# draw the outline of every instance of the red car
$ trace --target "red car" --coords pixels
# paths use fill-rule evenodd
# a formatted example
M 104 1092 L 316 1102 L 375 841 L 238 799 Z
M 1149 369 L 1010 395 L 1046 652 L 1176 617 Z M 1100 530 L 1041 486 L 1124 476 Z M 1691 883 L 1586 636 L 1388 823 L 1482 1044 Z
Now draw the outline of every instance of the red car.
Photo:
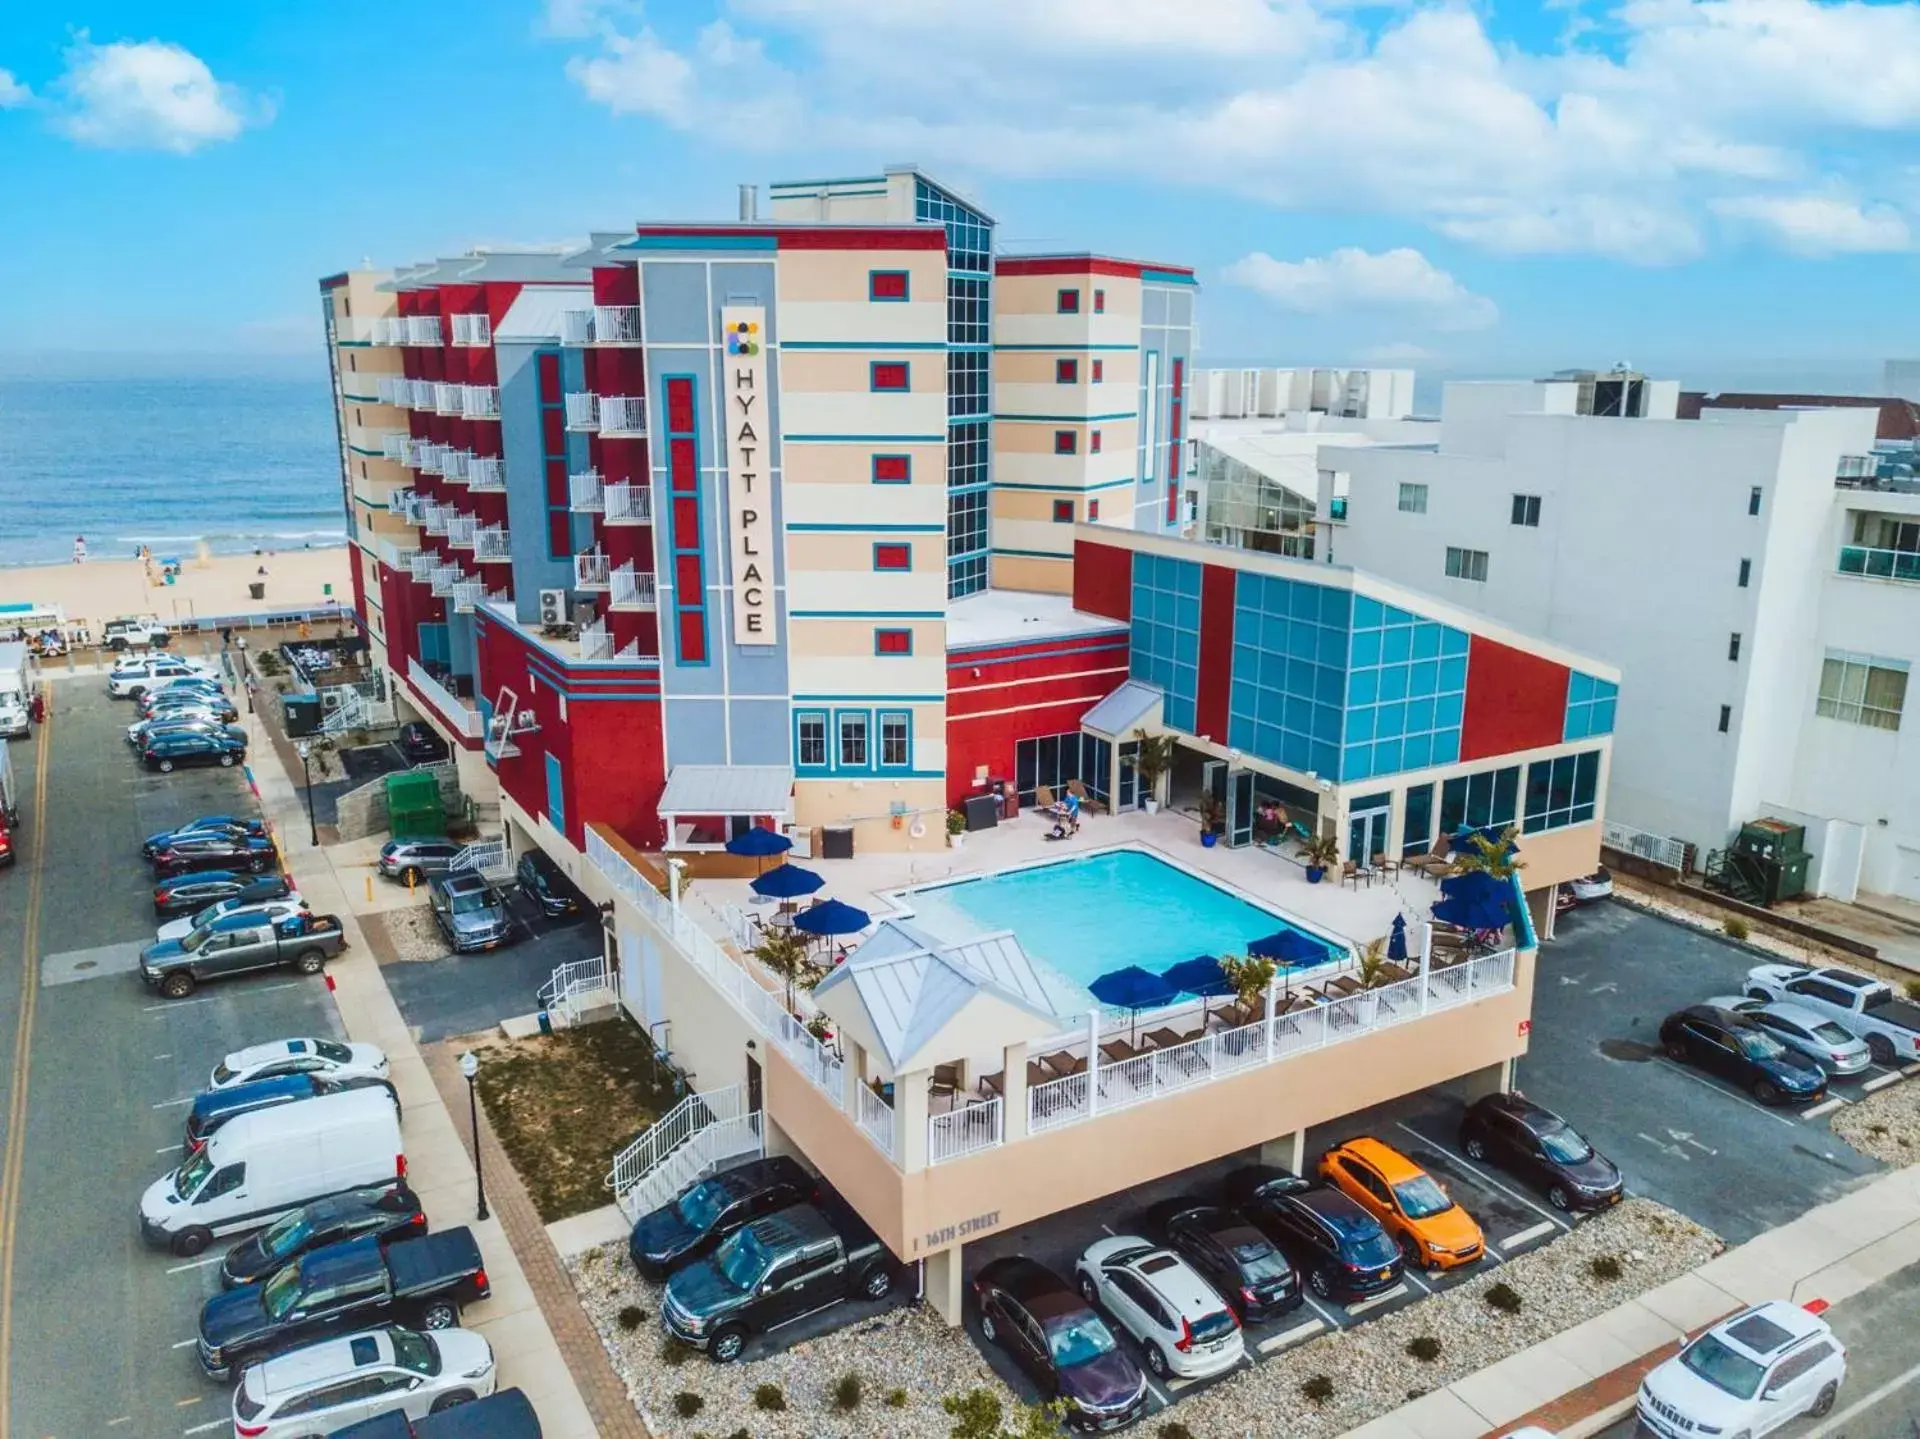
M 0 821 L 0 866 L 11 866 L 17 858 L 12 842 L 9 830 L 4 823 Z

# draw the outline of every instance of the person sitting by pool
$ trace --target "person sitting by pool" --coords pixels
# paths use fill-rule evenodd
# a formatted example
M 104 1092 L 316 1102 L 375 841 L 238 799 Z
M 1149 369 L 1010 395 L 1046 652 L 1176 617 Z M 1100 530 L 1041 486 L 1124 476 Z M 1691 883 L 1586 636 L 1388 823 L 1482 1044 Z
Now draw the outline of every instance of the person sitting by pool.
M 1054 828 L 1042 838 L 1051 841 L 1058 841 L 1068 839 L 1072 833 L 1067 826 L 1067 820 L 1063 815 L 1055 818 Z
M 1066 796 L 1061 817 L 1066 823 L 1071 831 L 1077 833 L 1080 822 L 1081 800 L 1077 794 L 1070 792 Z

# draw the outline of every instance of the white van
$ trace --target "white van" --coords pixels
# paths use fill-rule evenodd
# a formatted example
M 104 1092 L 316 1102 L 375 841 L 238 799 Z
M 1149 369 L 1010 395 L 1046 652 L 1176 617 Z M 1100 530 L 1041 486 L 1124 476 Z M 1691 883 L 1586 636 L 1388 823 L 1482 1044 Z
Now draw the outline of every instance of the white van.
M 289 1210 L 322 1197 L 406 1176 L 397 1107 L 384 1088 L 367 1088 L 311 1098 L 236 1117 L 217 1130 L 206 1147 L 176 1171 L 152 1183 L 139 1201 L 142 1237 L 185 1257 L 198 1254 L 216 1237 L 266 1226 Z

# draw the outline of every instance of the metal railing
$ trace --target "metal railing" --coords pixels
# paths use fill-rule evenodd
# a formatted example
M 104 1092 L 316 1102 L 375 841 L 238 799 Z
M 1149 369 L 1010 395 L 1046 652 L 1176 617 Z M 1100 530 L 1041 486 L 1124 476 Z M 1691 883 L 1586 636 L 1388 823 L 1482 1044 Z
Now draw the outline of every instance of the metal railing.
M 437 443 L 427 443 L 422 445 L 419 452 L 420 460 L 418 467 L 423 473 L 437 476 L 443 474 L 447 457 L 452 447 Z
M 436 382 L 416 379 L 410 381 L 411 407 L 423 411 L 435 409 L 436 393 Z
M 1032 1135 L 1075 1122 L 1088 1116 L 1089 1075 L 1083 1072 L 1032 1086 L 1028 1090 L 1028 1130 Z
M 603 437 L 646 434 L 645 400 L 641 397 L 619 396 L 598 396 L 599 432 Z
M 595 305 L 593 312 L 593 328 L 592 339 L 594 343 L 612 345 L 633 345 L 641 343 L 641 311 L 639 306 L 617 306 Z
M 422 507 L 421 524 L 428 534 L 439 536 L 447 535 L 456 512 L 450 505 L 429 502 Z
M 491 562 L 511 560 L 511 544 L 509 531 L 501 526 L 486 526 L 476 530 L 473 544 L 476 560 Z
M 376 378 L 377 402 L 391 405 L 404 406 L 410 402 L 410 382 L 402 377 L 391 375 L 381 375 Z
M 1004 1137 L 1002 1100 L 993 1098 L 928 1118 L 928 1164 L 935 1165 L 1000 1145 Z
M 462 483 L 466 481 L 471 457 L 467 452 L 450 446 L 442 446 L 440 453 L 440 472 L 447 479 Z
M 603 506 L 606 524 L 647 524 L 652 522 L 651 487 L 643 484 L 607 484 L 604 489 Z
M 444 342 L 440 318 L 436 316 L 410 316 L 405 318 L 406 344 L 438 346 Z
M 702 1128 L 718 1119 L 738 1117 L 744 1102 L 739 1084 L 706 1094 L 691 1093 L 637 1137 L 631 1145 L 615 1157 L 606 1180 L 608 1188 L 619 1194 L 632 1188 L 671 1154 Z
M 579 1022 L 585 1011 L 595 1000 L 608 1001 L 613 997 L 613 983 L 605 957 L 601 955 L 560 965 L 537 993 L 540 1004 L 562 1027 L 571 1027 Z
M 567 429 L 591 432 L 599 428 L 598 396 L 588 392 L 571 392 L 564 395 Z
M 890 1158 L 895 1158 L 894 1133 L 894 1111 L 890 1103 L 868 1084 L 863 1083 L 856 1086 L 857 1103 L 856 1116 L 857 1127 Z
M 1909 551 L 1848 545 L 1839 551 L 1838 573 L 1920 584 L 1920 553 Z
M 440 414 L 454 416 L 461 415 L 463 408 L 465 386 L 457 383 L 434 382 L 434 409 Z
M 569 474 L 570 508 L 575 513 L 600 513 L 603 508 L 603 494 L 601 477 L 596 469 Z
M 1646 859 L 1677 871 L 1685 869 L 1685 841 L 1641 830 L 1613 820 L 1605 820 L 1602 826 L 1602 842 L 1605 846 Z
M 471 613 L 477 605 L 486 599 L 486 587 L 483 581 L 464 579 L 452 586 L 447 596 L 457 613 Z
M 467 419 L 497 419 L 500 414 L 500 393 L 497 386 L 481 385 L 467 385 L 462 388 L 461 412 Z
M 600 551 L 577 553 L 574 557 L 575 577 L 574 588 L 585 591 L 604 591 L 610 587 L 611 567 L 609 557 Z
M 406 463 L 410 468 L 423 469 L 429 456 L 437 452 L 437 445 L 431 440 L 415 438 L 409 438 L 406 443 Z
M 430 583 L 432 591 L 435 595 L 443 598 L 451 595 L 455 587 L 465 579 L 464 572 L 460 565 L 443 563 L 436 566 L 433 570 Z
M 593 311 L 589 308 L 563 310 L 561 317 L 561 339 L 564 346 L 579 346 L 591 343 L 593 327 Z
M 491 344 L 491 318 L 485 314 L 457 314 L 451 317 L 453 345 L 465 347 L 485 347 Z
M 403 433 L 389 432 L 382 436 L 382 454 L 385 459 L 403 464 L 407 463 L 409 451 L 409 437 Z
M 477 492 L 501 492 L 505 491 L 504 464 L 500 457 L 473 455 L 468 458 L 466 479 L 470 489 Z
M 441 557 L 432 551 L 422 550 L 414 550 L 409 557 L 408 564 L 411 576 L 414 581 L 422 583 L 430 583 L 434 571 L 442 562 Z
M 414 493 L 411 489 L 397 488 L 388 494 L 386 507 L 391 515 L 407 517 L 411 511 L 411 503 Z
M 378 345 L 400 346 L 408 343 L 408 331 L 406 318 L 398 316 L 380 317 L 374 321 L 373 342 Z
M 381 539 L 378 543 L 378 552 L 383 563 L 395 571 L 407 570 L 410 574 L 412 556 L 419 552 L 412 547 L 398 545 L 391 540 Z
M 613 656 L 613 646 L 611 633 L 603 621 L 595 621 L 581 627 L 579 638 L 581 662 L 610 660 Z
M 639 572 L 629 563 L 610 572 L 610 605 L 616 609 L 653 609 L 656 604 L 655 574 L 651 571 Z
M 505 837 L 477 839 L 465 845 L 449 862 L 448 869 L 450 873 L 473 873 L 492 880 L 505 880 L 513 874 L 512 850 Z M 592 962 L 598 967 L 604 960 L 597 959 Z
M 447 527 L 447 538 L 449 545 L 453 547 L 471 549 L 474 545 L 474 539 L 478 526 L 478 521 L 473 515 L 455 514 L 449 521 Z
M 466 737 L 479 738 L 482 732 L 483 722 L 479 711 L 467 706 L 428 671 L 417 658 L 409 657 L 408 677 L 415 688 L 456 732 Z

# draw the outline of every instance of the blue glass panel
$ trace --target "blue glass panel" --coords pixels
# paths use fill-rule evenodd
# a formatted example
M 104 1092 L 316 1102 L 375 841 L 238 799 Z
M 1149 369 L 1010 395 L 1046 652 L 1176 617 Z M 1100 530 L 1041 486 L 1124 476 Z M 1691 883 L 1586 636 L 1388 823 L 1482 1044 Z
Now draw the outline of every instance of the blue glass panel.
M 1435 660 L 1415 661 L 1409 668 L 1408 694 L 1414 696 L 1429 696 L 1437 693 L 1439 686 L 1439 661 Z
M 1443 694 L 1435 700 L 1435 729 L 1457 729 L 1462 721 L 1464 695 L 1459 694 Z
M 1278 725 L 1262 723 L 1257 728 L 1258 737 L 1256 753 L 1267 759 L 1279 762 L 1284 740 L 1283 732 Z
M 1265 688 L 1271 690 L 1283 689 L 1285 685 L 1286 663 L 1284 656 L 1269 653 L 1261 656 L 1258 668 L 1258 683 Z
M 1418 617 L 1402 609 L 1389 606 L 1386 611 L 1385 624 L 1392 626 L 1409 626 L 1417 622 Z
M 1240 714 L 1253 715 L 1257 710 L 1257 687 L 1252 682 L 1236 678 L 1232 683 L 1230 689 L 1230 714 Z
M 1346 741 L 1350 743 L 1371 741 L 1374 737 L 1375 711 L 1369 707 L 1349 708 L 1346 714 Z
M 1395 772 L 1403 768 L 1402 753 L 1402 743 L 1398 740 L 1385 740 L 1375 745 L 1373 755 L 1373 774 L 1386 774 Z
M 1179 571 L 1179 590 L 1184 595 L 1197 598 L 1201 591 L 1203 576 L 1203 569 L 1201 565 L 1191 562 L 1180 562 Z
M 1397 737 L 1405 735 L 1407 728 L 1407 706 L 1403 703 L 1383 703 L 1378 707 L 1375 733 L 1378 738 Z
M 1288 731 L 1283 735 L 1280 753 L 1280 763 L 1288 767 L 1303 771 L 1312 768 L 1310 761 L 1310 742 L 1305 735 L 1292 731 Z
M 1346 631 L 1331 627 L 1322 627 L 1318 632 L 1318 660 L 1324 665 L 1345 668 L 1348 662 L 1348 635 Z
M 1343 750 L 1340 777 L 1344 783 L 1367 778 L 1373 773 L 1371 766 L 1371 747 L 1367 745 L 1350 745 Z
M 1589 735 L 1607 735 L 1612 733 L 1614 729 L 1616 702 L 1613 698 L 1595 701 L 1591 711 L 1592 718 L 1588 728 Z
M 1372 704 L 1378 697 L 1379 671 L 1374 669 L 1357 669 L 1350 672 L 1348 687 L 1348 702 L 1355 705 Z
M 1182 665 L 1197 666 L 1198 644 L 1197 630 L 1183 627 L 1176 633 L 1174 652 L 1176 661 Z
M 1570 673 L 1567 700 L 1569 705 L 1583 704 L 1592 699 L 1595 682 L 1592 677 L 1577 671 Z
M 1435 702 L 1430 698 L 1411 699 L 1406 706 L 1406 732 L 1410 734 L 1427 732 L 1434 728 Z
M 1445 627 L 1442 637 L 1442 654 L 1450 656 L 1456 655 L 1465 656 L 1469 648 L 1469 635 L 1464 631 Z
M 1409 736 L 1403 743 L 1401 760 L 1403 768 L 1410 769 L 1426 768 L 1431 762 L 1432 736 L 1424 734 Z
M 1316 741 L 1339 742 L 1344 713 L 1340 706 L 1319 704 L 1312 706 L 1311 734 Z
M 1339 762 L 1339 747 L 1331 743 L 1316 743 L 1311 747 L 1312 763 L 1310 767 L 1313 771 L 1321 775 L 1330 777 L 1334 774 Z
M 1438 689 L 1441 693 L 1454 692 L 1464 692 L 1466 687 L 1467 669 L 1467 662 L 1464 657 L 1443 659 L 1440 665 Z
M 1409 667 L 1404 665 L 1383 668 L 1380 672 L 1379 696 L 1383 700 L 1402 700 L 1408 697 L 1409 689 Z
M 1262 754 L 1262 747 L 1256 742 L 1257 726 L 1250 716 L 1240 713 L 1230 713 L 1228 724 L 1227 743 L 1232 747 L 1256 754 Z
M 1403 664 L 1410 659 L 1412 648 L 1412 629 L 1406 626 L 1397 626 L 1386 630 L 1383 637 L 1382 652 L 1382 663 Z
M 1185 629 L 1197 630 L 1200 618 L 1200 606 L 1198 598 L 1183 595 L 1177 600 L 1176 615 L 1176 623 Z
M 1418 659 L 1433 659 L 1438 657 L 1441 647 L 1442 626 L 1431 622 L 1424 622 L 1415 627 L 1413 641 L 1413 658 Z
M 1437 732 L 1433 741 L 1433 750 L 1429 763 L 1436 766 L 1458 763 L 1459 758 L 1460 736 L 1458 729 Z
M 1322 587 L 1320 593 L 1320 621 L 1324 624 L 1334 625 L 1344 629 L 1349 627 L 1353 596 L 1346 590 L 1330 587 Z
M 1319 631 L 1315 626 L 1302 622 L 1296 622 L 1289 625 L 1286 652 L 1298 658 L 1312 659 L 1317 655 Z
M 1346 702 L 1345 674 L 1341 669 L 1330 665 L 1318 666 L 1314 687 L 1315 697 L 1321 702 L 1339 706 Z
M 1352 627 L 1356 629 L 1377 628 L 1383 623 L 1384 608 L 1379 601 L 1363 595 L 1354 595 L 1352 599 Z
M 1288 582 L 1288 609 L 1293 617 L 1317 622 L 1319 617 L 1319 586 L 1296 582 Z
M 1355 631 L 1351 639 L 1351 665 L 1355 670 L 1379 665 L 1381 638 L 1379 631 Z

